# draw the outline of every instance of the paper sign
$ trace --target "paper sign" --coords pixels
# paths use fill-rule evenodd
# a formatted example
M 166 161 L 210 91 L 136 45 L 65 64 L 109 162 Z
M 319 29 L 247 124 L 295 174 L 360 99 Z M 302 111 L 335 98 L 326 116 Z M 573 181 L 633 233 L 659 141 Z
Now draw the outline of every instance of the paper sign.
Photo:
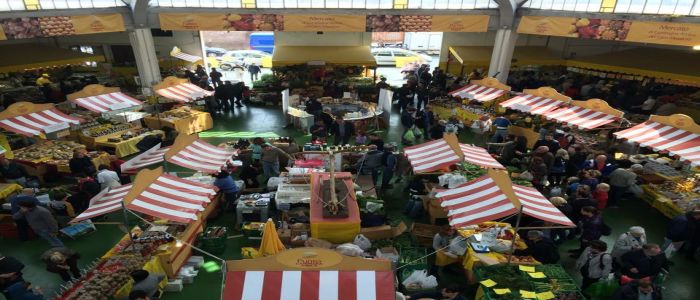
M 116 103 L 109 105 L 109 109 L 112 110 L 118 110 L 128 108 L 132 106 L 133 105 L 127 102 L 119 102 L 117 103 Z
M 533 278 L 538 278 L 538 279 L 542 278 L 546 278 L 546 275 L 542 272 L 531 272 L 533 273 L 528 273 L 529 276 Z
M 519 265 L 519 270 L 526 272 L 535 272 L 535 268 L 531 266 Z
M 511 292 L 510 289 L 506 288 L 502 289 L 496 289 L 492 290 L 498 295 L 501 295 L 506 294 Z
M 542 292 L 537 294 L 537 299 L 540 300 L 547 300 L 555 298 L 555 295 L 550 291 L 546 291 L 548 292 Z
M 498 284 L 494 281 L 490 279 L 488 279 L 486 280 L 480 281 L 481 284 L 487 287 L 492 287 Z
M 520 290 L 519 292 L 521 297 L 524 298 L 532 299 L 536 299 L 537 298 L 537 294 L 535 292 L 523 290 Z
M 67 129 L 69 128 L 69 124 L 67 122 L 63 122 L 61 123 L 57 123 L 45 126 L 41 129 L 46 133 L 50 133 L 58 131 Z

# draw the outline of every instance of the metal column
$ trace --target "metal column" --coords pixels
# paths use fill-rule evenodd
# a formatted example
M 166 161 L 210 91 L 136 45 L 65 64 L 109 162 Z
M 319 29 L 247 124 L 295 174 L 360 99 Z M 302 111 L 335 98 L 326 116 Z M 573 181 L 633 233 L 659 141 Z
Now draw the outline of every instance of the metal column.
M 158 61 L 155 50 L 154 43 L 150 28 L 140 28 L 131 30 L 128 32 L 131 45 L 133 49 L 144 95 L 151 95 L 150 87 L 162 81 Z

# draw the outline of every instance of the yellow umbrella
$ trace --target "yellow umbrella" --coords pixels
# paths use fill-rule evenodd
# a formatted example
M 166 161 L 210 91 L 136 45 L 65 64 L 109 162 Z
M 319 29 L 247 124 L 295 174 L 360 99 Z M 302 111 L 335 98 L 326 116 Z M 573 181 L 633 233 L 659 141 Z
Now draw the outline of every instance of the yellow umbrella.
M 265 256 L 274 255 L 286 249 L 279 237 L 272 219 L 268 219 L 263 228 L 263 233 L 261 245 L 259 251 L 260 255 Z

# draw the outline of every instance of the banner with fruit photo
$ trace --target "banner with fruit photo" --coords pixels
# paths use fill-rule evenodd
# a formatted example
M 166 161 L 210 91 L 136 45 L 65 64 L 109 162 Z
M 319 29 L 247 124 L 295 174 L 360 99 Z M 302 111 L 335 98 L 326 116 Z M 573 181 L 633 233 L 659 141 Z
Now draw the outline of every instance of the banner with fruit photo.
M 121 14 L 107 14 L 105 15 L 62 16 L 38 17 L 9 18 L 0 20 L 2 31 L 0 35 L 0 40 L 6 40 L 26 39 L 42 37 L 67 36 L 71 35 L 101 33 L 106 32 L 116 32 L 125 31 L 124 21 Z
M 272 14 L 240 14 L 228 13 L 224 14 L 208 13 L 199 13 L 195 14 L 185 13 L 160 13 L 159 16 L 161 29 L 166 30 L 172 30 L 189 31 L 194 30 L 217 31 L 280 31 L 284 30 L 284 16 Z
M 562 17 L 524 16 L 518 26 L 518 33 L 579 38 L 636 42 L 688 46 L 700 45 L 700 24 L 656 22 L 642 22 L 626 20 Z
M 489 20 L 489 16 L 473 15 L 475 16 L 451 15 L 438 16 L 420 15 L 368 15 L 366 18 L 366 31 L 369 32 L 486 32 L 488 27 Z

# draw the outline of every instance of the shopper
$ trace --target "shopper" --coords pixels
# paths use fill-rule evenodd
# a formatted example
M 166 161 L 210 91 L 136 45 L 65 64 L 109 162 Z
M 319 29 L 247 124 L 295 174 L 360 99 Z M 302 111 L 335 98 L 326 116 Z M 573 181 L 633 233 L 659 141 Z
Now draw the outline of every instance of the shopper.
M 370 174 L 374 186 L 376 186 L 382 166 L 382 162 L 383 152 L 377 149 L 376 145 L 368 145 L 368 150 L 358 162 L 357 169 L 359 174 L 365 175 Z
M 495 118 L 493 122 L 493 126 L 495 126 L 495 132 L 490 141 L 494 143 L 499 143 L 504 141 L 508 134 L 508 129 L 511 125 L 511 123 L 504 115 L 500 115 Z
M 407 84 L 403 84 L 401 88 L 397 91 L 397 95 L 400 109 L 400 112 L 403 113 L 409 105 L 413 106 L 414 97 L 415 95 L 413 89 Z
M 664 252 L 662 252 L 661 247 L 656 244 L 644 244 L 641 249 L 634 250 L 622 255 L 621 260 L 622 262 L 621 273 L 631 278 L 638 279 L 648 277 L 654 278 L 664 270 L 669 270 L 669 263 Z
M 164 279 L 164 275 L 157 275 L 151 274 L 145 270 L 137 270 L 130 273 L 130 275 L 134 281 L 134 283 L 132 287 L 132 291 L 144 291 L 150 299 L 158 299 L 160 295 L 159 287 L 159 283 Z
M 397 156 L 393 152 L 395 148 L 395 144 L 391 143 L 384 146 L 384 151 L 382 157 L 382 168 L 383 166 L 382 175 L 382 184 L 381 189 L 389 189 L 393 187 L 390 183 L 397 166 L 398 161 Z
M 486 115 L 482 115 L 476 120 L 472 124 L 471 129 L 475 136 L 475 144 L 482 146 L 485 146 L 488 140 L 488 135 L 490 134 L 492 127 L 492 120 Z
M 10 287 L 16 283 L 20 283 L 24 282 L 22 271 L 25 267 L 23 263 L 13 257 L 0 254 L 0 292 L 4 295 L 6 299 L 11 299 L 8 289 Z
M 15 213 L 13 216 L 14 219 L 24 219 L 36 234 L 43 238 L 53 247 L 65 247 L 58 237 L 58 225 L 56 221 L 49 210 L 43 207 L 39 206 L 35 203 L 30 201 L 23 201 L 19 203 L 20 208 L 19 212 Z
M 569 155 L 567 150 L 563 149 L 560 149 L 556 151 L 552 165 L 549 171 L 549 177 L 551 185 L 555 187 L 561 185 L 564 178 L 567 161 L 569 160 Z
M 311 136 L 311 141 L 322 141 L 324 142 L 328 135 L 328 130 L 325 125 L 323 119 L 317 117 L 316 116 L 314 125 L 311 126 L 309 132 L 310 130 Z
M 213 87 L 215 88 L 218 86 L 222 85 L 224 83 L 221 81 L 222 75 L 223 77 L 222 73 L 218 72 L 216 68 L 212 67 L 211 70 L 210 74 L 209 72 L 209 77 L 211 80 Z
M 245 165 L 242 169 L 240 175 L 239 173 L 239 178 L 245 182 L 245 188 L 258 188 L 260 185 L 257 177 L 260 173 L 261 168 L 260 162 L 255 162 Z
M 87 151 L 84 148 L 74 149 L 73 156 L 69 161 L 69 167 L 73 176 L 77 177 L 94 176 L 96 170 L 95 166 L 92 161 L 87 155 Z
M 436 125 L 435 125 L 431 128 L 429 133 L 431 138 L 434 139 L 442 139 L 446 131 L 447 120 L 439 120 Z
M 543 139 L 536 141 L 536 142 L 533 146 L 533 148 L 537 148 L 541 146 L 545 146 L 547 147 L 549 152 L 553 155 L 557 152 L 556 151 L 560 149 L 560 146 L 558 142 L 554 138 L 554 134 L 549 132 L 546 132 Z
M 548 169 L 542 158 L 537 156 L 533 156 L 528 170 L 532 176 L 532 184 L 538 191 L 542 192 L 544 189 L 544 185 L 546 178 Z
M 259 137 L 255 137 L 252 142 L 248 148 L 251 152 L 251 159 L 252 163 L 259 162 L 262 157 L 263 151 L 263 147 L 265 143 L 264 139 Z
M 588 246 L 584 250 L 576 262 L 576 267 L 580 272 L 582 276 L 582 281 L 581 290 L 585 290 L 592 284 L 603 278 L 608 277 L 612 270 L 612 264 L 613 260 L 611 255 L 607 253 L 607 244 L 598 240 L 594 240 L 589 242 Z
M 60 226 L 67 224 L 71 219 L 75 218 L 75 211 L 73 205 L 68 201 L 69 195 L 61 191 L 55 191 L 52 196 L 50 201 L 48 207 L 55 217 Z
M 81 277 L 80 271 L 77 265 L 77 262 L 80 257 L 78 253 L 68 248 L 61 247 L 59 248 L 52 248 L 46 251 L 42 254 L 41 259 L 46 265 L 46 270 L 50 272 L 59 274 L 64 281 L 69 281 L 72 279 L 77 279 Z
M 513 255 L 522 255 L 531 256 L 539 262 L 543 264 L 555 264 L 559 262 L 560 257 L 557 245 L 549 238 L 545 237 L 543 232 L 538 230 L 530 230 L 527 234 L 527 248 L 523 250 L 516 250 Z
M 335 121 L 331 127 L 331 131 L 334 136 L 334 145 L 338 146 L 339 145 L 345 145 L 349 144 L 350 139 L 355 133 L 355 128 L 352 122 L 348 122 L 344 120 L 343 116 L 337 115 Z
M 6 183 L 15 183 L 20 185 L 23 187 L 27 187 L 27 176 L 26 172 L 22 166 L 15 162 L 7 159 L 6 157 L 2 156 L 0 158 L 0 174 L 4 178 Z
M 662 300 L 662 291 L 661 287 L 655 286 L 650 278 L 641 278 L 641 279 L 633 281 L 619 287 L 612 296 L 611 300 Z
M 41 289 L 34 289 L 29 282 L 22 281 L 20 282 L 16 282 L 7 287 L 6 292 L 7 290 L 6 300 L 42 300 L 46 299 L 42 294 Z
M 110 170 L 108 166 L 103 164 L 98 167 L 97 180 L 100 185 L 101 190 L 109 188 L 113 188 L 121 186 L 120 179 L 118 175 L 115 171 Z
M 254 63 L 252 63 L 252 64 L 248 66 L 248 71 L 250 74 L 250 78 L 252 83 L 253 82 L 259 80 L 259 75 L 261 72 L 261 68 Z
M 268 142 L 262 146 L 263 150 L 261 159 L 263 167 L 263 171 L 267 179 L 272 177 L 276 177 L 279 175 L 280 161 L 280 156 L 283 155 L 288 157 L 292 161 L 295 159 L 281 149 L 270 144 Z
M 587 160 L 584 164 L 584 169 L 596 170 L 600 172 L 602 177 L 597 179 L 606 178 L 616 169 L 614 165 L 608 161 L 608 157 L 603 154 L 598 154 L 595 159 Z
M 604 223 L 602 216 L 598 210 L 598 209 L 592 206 L 586 206 L 581 209 L 581 219 L 579 223 L 579 228 L 581 228 L 580 245 L 579 249 L 575 250 L 570 250 L 572 258 L 578 258 L 579 253 L 592 241 L 599 240 L 601 236 L 610 234 L 611 229 Z
M 215 176 L 215 181 L 214 179 L 213 185 L 217 187 L 224 195 L 224 202 L 221 208 L 226 209 L 235 208 L 235 202 L 237 198 L 239 190 L 235 182 L 231 176 L 230 173 L 224 170 L 220 170 Z
M 690 240 L 698 229 L 698 221 L 700 221 L 700 210 L 696 210 L 674 217 L 669 223 L 664 242 L 663 248 L 666 253 L 672 254 L 680 250 L 686 241 Z M 674 247 L 671 249 L 668 247 Z
M 621 234 L 617 239 L 615 243 L 611 253 L 617 264 L 622 265 L 621 257 L 626 253 L 640 249 L 647 243 L 647 240 L 644 227 L 639 226 L 631 226 L 627 232 Z
M 383 151 L 384 151 L 385 143 L 384 139 L 383 139 L 376 133 L 371 133 L 367 136 L 369 137 L 368 145 L 376 145 L 378 150 Z
M 31 188 L 24 188 L 21 193 L 10 198 L 9 202 L 11 206 L 11 214 L 14 215 L 20 211 L 20 203 L 25 202 L 30 202 L 39 205 L 39 200 L 35 196 L 35 190 Z M 18 232 L 18 236 L 21 241 L 25 241 L 29 239 L 29 225 L 24 218 L 19 219 L 15 218 L 14 219 Z

